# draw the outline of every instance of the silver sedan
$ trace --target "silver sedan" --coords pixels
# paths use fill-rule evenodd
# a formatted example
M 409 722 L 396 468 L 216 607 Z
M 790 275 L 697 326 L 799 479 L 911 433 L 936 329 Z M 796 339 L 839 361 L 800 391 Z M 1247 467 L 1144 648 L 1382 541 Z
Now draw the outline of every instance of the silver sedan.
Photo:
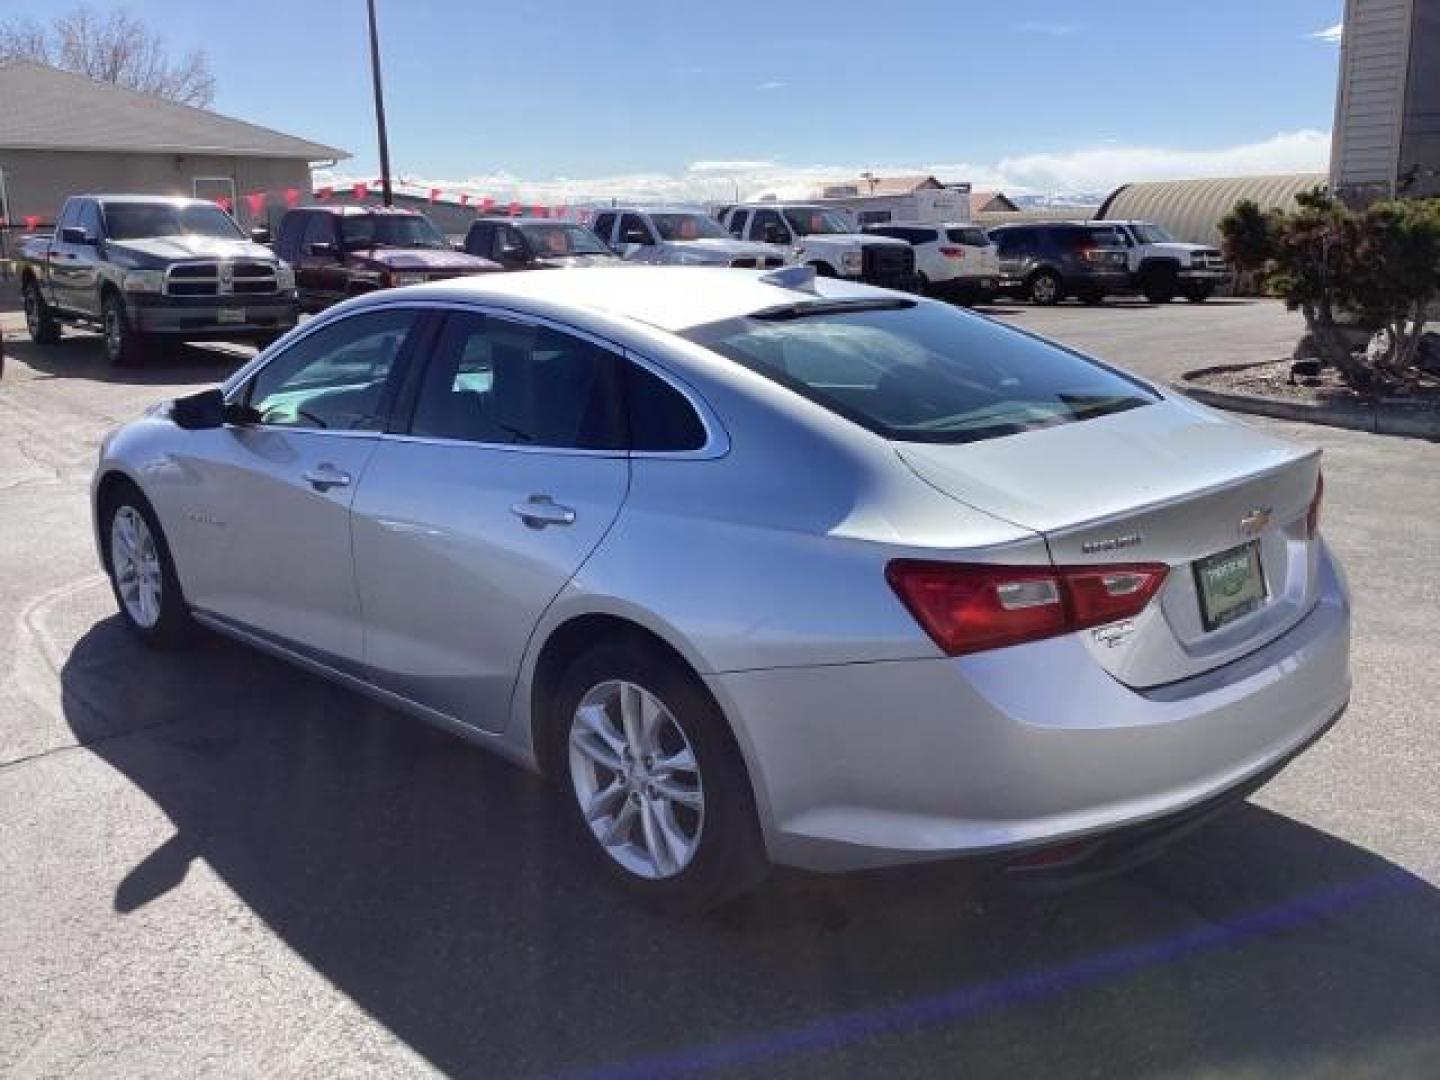
M 340 305 L 289 334 L 216 389 L 162 404 L 106 439 L 92 490 L 97 542 L 126 624 L 148 644 L 179 645 L 201 623 L 437 724 L 552 777 L 601 865 L 646 901 L 694 909 L 755 885 L 772 862 L 830 871 L 966 855 L 1010 874 L 1078 878 L 1130 862 L 1266 780 L 1340 716 L 1349 694 L 1349 604 L 1341 572 L 1318 532 L 1321 486 L 1318 452 L 1277 440 L 1098 361 L 940 303 L 820 278 L 803 268 L 760 272 L 630 267 L 508 274 L 388 291 Z

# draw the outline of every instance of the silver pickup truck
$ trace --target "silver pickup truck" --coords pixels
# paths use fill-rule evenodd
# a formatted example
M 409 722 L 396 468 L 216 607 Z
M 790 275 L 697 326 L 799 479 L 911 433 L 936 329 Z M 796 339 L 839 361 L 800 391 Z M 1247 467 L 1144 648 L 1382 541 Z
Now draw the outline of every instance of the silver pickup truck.
M 230 216 L 212 203 L 192 199 L 131 195 L 84 195 L 67 198 L 52 236 L 33 236 L 22 243 L 18 257 L 27 329 L 38 344 L 58 342 L 62 324 L 101 329 L 107 358 L 120 367 L 141 362 L 148 339 L 194 340 L 216 339 L 266 344 L 296 324 L 298 312 L 293 271 L 257 239 L 265 239 L 262 229 L 248 238 Z

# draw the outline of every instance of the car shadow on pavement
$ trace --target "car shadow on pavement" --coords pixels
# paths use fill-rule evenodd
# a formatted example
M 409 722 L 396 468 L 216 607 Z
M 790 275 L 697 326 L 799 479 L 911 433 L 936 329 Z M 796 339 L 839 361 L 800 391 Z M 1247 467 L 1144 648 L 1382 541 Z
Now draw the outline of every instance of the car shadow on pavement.
M 185 343 L 154 345 L 146 354 L 143 364 L 133 367 L 119 368 L 107 362 L 99 335 L 66 333 L 56 345 L 38 345 L 25 336 L 6 335 L 4 348 L 7 358 L 49 378 L 83 379 L 95 382 L 135 385 L 213 384 L 222 381 L 249 359 L 250 351 Z
M 761 893 L 704 919 L 663 918 L 638 909 L 607 886 L 544 785 L 498 758 L 241 647 L 207 636 L 184 654 L 147 653 L 112 616 L 84 631 L 61 672 L 66 714 L 74 735 L 159 805 L 176 832 L 113 885 L 116 911 L 129 914 L 183 884 L 191 862 L 203 859 L 286 945 L 405 1043 L 449 1075 L 687 1075 L 713 1068 L 755 1075 L 1133 1076 L 1146 1073 L 1279 1075 L 1423 1073 L 1440 1048 L 1440 894 L 1425 882 L 1355 846 L 1253 805 L 1242 806 L 1144 869 L 1076 891 L 1042 898 L 979 887 L 963 866 L 944 864 L 836 878 L 779 872 Z

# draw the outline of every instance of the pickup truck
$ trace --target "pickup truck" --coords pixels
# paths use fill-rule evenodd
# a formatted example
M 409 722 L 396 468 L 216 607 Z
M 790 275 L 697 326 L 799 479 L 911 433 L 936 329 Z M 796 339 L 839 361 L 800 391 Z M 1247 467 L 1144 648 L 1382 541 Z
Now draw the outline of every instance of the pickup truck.
M 818 275 L 849 279 L 888 288 L 918 291 L 921 283 L 917 274 L 915 253 L 910 244 L 890 237 L 860 234 L 842 211 L 810 204 L 763 203 L 735 205 L 723 211 L 722 223 L 732 236 L 791 249 L 794 262 L 813 267 Z
M 1220 286 L 1230 281 L 1230 273 L 1221 251 L 1210 246 L 1178 241 L 1159 225 L 1150 222 L 1126 220 L 1107 220 L 1096 223 L 1116 230 L 1126 245 L 1131 284 L 1153 303 L 1168 303 L 1178 294 L 1193 302 L 1203 302 Z
M 249 342 L 263 346 L 297 324 L 298 313 L 293 272 L 273 252 L 245 235 L 231 217 L 213 203 L 196 199 L 134 195 L 78 195 L 65 200 L 53 236 L 32 236 L 21 243 L 18 262 L 27 327 L 36 344 L 57 343 L 63 324 L 101 329 L 107 360 L 120 367 L 141 362 L 149 339 L 191 340 L 212 339 Z
M 734 238 L 725 231 L 714 218 L 701 211 L 682 208 L 618 207 L 596 212 L 590 227 L 610 248 L 627 261 L 645 264 L 707 266 L 772 269 L 784 266 L 789 256 L 784 247 Z
M 281 219 L 276 244 L 278 254 L 295 267 L 301 308 L 315 312 L 341 300 L 380 289 L 426 283 L 464 275 L 501 271 L 505 268 L 492 260 L 457 251 L 426 215 L 417 211 L 390 207 L 352 206 L 308 206 L 288 210 Z

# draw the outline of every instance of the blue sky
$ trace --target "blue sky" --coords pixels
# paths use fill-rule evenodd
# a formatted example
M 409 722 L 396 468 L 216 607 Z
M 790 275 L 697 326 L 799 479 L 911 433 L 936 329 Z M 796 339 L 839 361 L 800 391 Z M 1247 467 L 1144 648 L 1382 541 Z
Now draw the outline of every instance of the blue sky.
M 654 183 L 699 176 L 780 177 L 847 170 L 945 167 L 952 178 L 1036 188 L 1102 188 L 1127 171 L 1155 175 L 1323 167 L 1336 83 L 1337 47 L 1312 35 L 1339 22 L 1343 0 L 1212 0 L 1182 4 L 1149 0 L 994 3 L 959 0 L 797 0 L 529 2 L 525 0 L 378 0 L 394 168 L 419 177 L 551 187 L 561 177 L 575 185 L 629 177 Z M 363 176 L 376 168 L 362 0 L 129 0 L 129 9 L 160 29 L 174 50 L 203 47 L 211 59 L 223 112 L 346 148 L 356 156 L 342 171 Z M 0 15 L 47 17 L 70 6 L 62 0 L 0 0 Z

